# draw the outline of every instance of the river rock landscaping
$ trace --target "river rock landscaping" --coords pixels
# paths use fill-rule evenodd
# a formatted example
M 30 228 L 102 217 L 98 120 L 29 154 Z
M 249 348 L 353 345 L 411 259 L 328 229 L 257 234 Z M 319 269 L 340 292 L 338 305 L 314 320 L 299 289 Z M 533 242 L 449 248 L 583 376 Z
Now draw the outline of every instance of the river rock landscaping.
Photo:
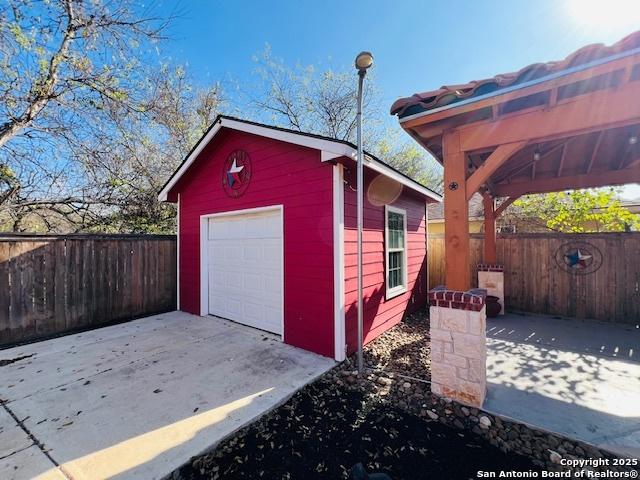
M 216 479 L 348 479 L 351 467 L 361 462 L 368 472 L 384 472 L 394 479 L 459 479 L 476 478 L 476 470 L 527 470 L 535 468 L 529 459 L 518 455 L 507 455 L 471 433 L 463 433 L 436 422 L 430 422 L 378 400 L 372 395 L 358 389 L 338 386 L 330 378 L 322 379 L 299 392 L 285 404 L 223 443 L 212 453 L 196 458 L 176 474 L 176 478 L 189 479 L 211 478 Z
M 175 479 L 256 479 L 348 479 L 353 466 L 361 462 L 368 472 L 382 472 L 394 479 L 478 479 L 478 472 L 562 470 L 559 459 L 610 458 L 614 456 L 583 443 L 572 441 L 431 395 L 429 384 L 429 328 L 425 310 L 421 310 L 365 347 L 366 374 L 358 376 L 351 358 L 299 392 L 283 405 L 221 443 L 210 453 L 197 457 L 173 474 Z

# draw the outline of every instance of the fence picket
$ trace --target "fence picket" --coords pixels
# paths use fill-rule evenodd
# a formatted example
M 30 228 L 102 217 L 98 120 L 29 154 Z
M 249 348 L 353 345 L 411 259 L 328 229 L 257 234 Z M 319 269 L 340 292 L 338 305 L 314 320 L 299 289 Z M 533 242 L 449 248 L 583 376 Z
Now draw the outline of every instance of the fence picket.
M 589 318 L 609 322 L 640 324 L 640 232 L 620 233 L 566 234 L 551 233 L 502 235 L 498 237 L 497 244 L 498 262 L 505 266 L 505 287 L 507 309 L 576 318 Z M 584 241 L 596 247 L 602 254 L 602 265 L 595 273 L 580 275 L 569 273 L 556 265 L 555 254 L 561 245 L 573 241 Z M 444 234 L 430 234 L 428 240 L 429 289 L 445 283 L 444 254 Z M 472 234 L 470 242 L 470 266 L 472 273 L 472 286 L 477 286 L 476 264 L 482 263 L 483 234 Z
M 175 273 L 176 241 L 175 236 L 163 235 L 42 235 L 0 234 L 0 346 L 39 338 L 53 334 L 93 327 L 175 309 L 176 299 L 176 277 Z

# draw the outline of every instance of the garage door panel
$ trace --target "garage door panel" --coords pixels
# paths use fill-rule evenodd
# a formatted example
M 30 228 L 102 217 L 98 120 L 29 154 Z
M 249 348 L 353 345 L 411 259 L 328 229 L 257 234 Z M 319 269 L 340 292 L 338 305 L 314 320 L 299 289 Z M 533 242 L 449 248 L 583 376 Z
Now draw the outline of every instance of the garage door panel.
M 281 286 L 281 280 L 279 276 L 266 274 L 263 277 L 263 288 L 274 293 L 280 294 L 282 289 Z
M 282 330 L 282 284 L 283 280 L 282 249 L 282 232 L 280 211 L 257 214 L 215 218 L 209 220 L 208 231 L 208 241 L 209 313 L 236 321 L 247 325 L 280 334 Z
M 244 275 L 243 282 L 243 287 L 245 290 L 256 291 L 262 291 L 265 287 L 263 280 L 261 275 L 257 274 L 248 273 Z

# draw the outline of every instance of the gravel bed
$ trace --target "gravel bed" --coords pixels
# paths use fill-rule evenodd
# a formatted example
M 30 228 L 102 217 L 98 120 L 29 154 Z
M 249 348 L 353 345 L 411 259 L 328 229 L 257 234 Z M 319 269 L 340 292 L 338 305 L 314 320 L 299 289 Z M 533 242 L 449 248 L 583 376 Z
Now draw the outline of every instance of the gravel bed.
M 188 479 L 208 478 L 213 479 L 349 479 L 352 466 L 361 462 L 367 471 L 387 473 L 393 480 L 406 479 L 437 479 L 450 480 L 475 478 L 478 470 L 494 471 L 499 469 L 525 471 L 536 468 L 527 457 L 504 453 L 473 433 L 458 431 L 440 423 L 423 419 L 382 401 L 358 383 L 348 386 L 338 386 L 330 376 L 320 380 L 300 391 L 285 404 L 221 444 L 213 452 L 196 458 L 174 474 L 173 478 Z
M 430 381 L 430 359 L 429 322 L 426 309 L 422 309 L 417 312 L 408 316 L 400 323 L 367 345 L 364 351 L 365 366 L 373 369 Z

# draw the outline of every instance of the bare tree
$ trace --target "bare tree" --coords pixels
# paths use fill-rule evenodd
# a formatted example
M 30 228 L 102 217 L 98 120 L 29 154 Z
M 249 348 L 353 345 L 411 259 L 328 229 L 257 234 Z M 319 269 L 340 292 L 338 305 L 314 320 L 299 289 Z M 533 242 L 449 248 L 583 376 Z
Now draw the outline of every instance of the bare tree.
M 83 224 L 84 229 L 122 232 L 172 232 L 175 221 L 175 209 L 173 205 L 158 203 L 157 194 L 180 162 L 214 120 L 224 104 L 221 87 L 215 84 L 207 88 L 195 88 L 188 81 L 182 68 L 171 69 L 165 65 L 156 75 L 148 79 L 148 101 L 145 105 L 148 115 L 111 119 L 115 128 L 111 130 L 111 136 L 102 138 L 99 143 L 107 150 L 88 149 L 82 157 L 82 164 L 85 170 L 84 175 L 97 191 L 96 195 L 106 200 L 90 221 Z
M 107 155 L 106 147 L 97 140 L 113 133 L 113 118 L 119 118 L 122 124 L 129 116 L 149 115 L 148 89 L 142 88 L 147 80 L 147 69 L 155 42 L 163 39 L 163 32 L 169 19 L 154 18 L 133 0 L 95 0 L 90 2 L 78 0 L 5 0 L 0 7 L 0 220 L 17 230 L 30 227 L 23 224 L 25 217 L 42 219 L 45 229 L 55 229 L 62 219 L 80 223 L 98 205 L 109 204 L 109 199 L 94 195 L 100 192 L 85 181 L 85 168 L 79 160 L 90 150 L 96 155 Z
M 255 56 L 258 85 L 244 86 L 245 94 L 256 118 L 296 130 L 314 133 L 342 140 L 354 141 L 356 134 L 356 109 L 357 81 L 354 69 L 337 72 L 329 69 L 319 70 L 313 66 L 301 66 L 291 67 L 273 56 L 268 46 L 260 55 Z M 375 72 L 368 74 L 364 100 L 364 109 L 367 127 L 364 142 L 365 148 L 399 170 L 420 182 L 435 189 L 441 189 L 442 170 L 435 160 L 411 141 L 385 129 L 381 119 L 380 97 L 375 84 Z
M 336 72 L 330 69 L 319 71 L 312 65 L 291 67 L 272 55 L 270 47 L 267 46 L 261 54 L 254 56 L 258 85 L 243 84 L 244 91 L 255 114 L 272 123 L 296 130 L 315 133 L 342 140 L 354 141 L 356 132 L 356 111 L 355 104 L 357 82 L 354 72 Z M 368 119 L 368 128 L 374 131 L 378 130 L 380 109 L 376 88 L 370 84 L 365 93 L 364 104 Z

